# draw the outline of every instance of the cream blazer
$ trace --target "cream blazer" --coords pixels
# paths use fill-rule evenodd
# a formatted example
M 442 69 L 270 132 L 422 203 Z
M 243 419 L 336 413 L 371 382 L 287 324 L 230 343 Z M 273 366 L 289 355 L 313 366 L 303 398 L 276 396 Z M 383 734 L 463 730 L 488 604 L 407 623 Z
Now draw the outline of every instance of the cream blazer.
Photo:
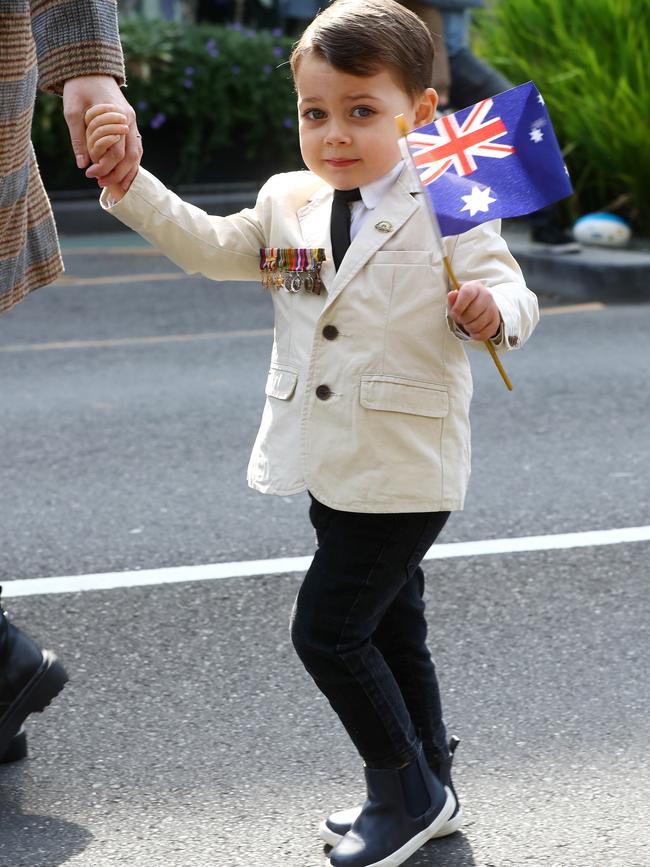
M 262 418 L 248 467 L 248 485 L 262 492 L 288 496 L 308 489 L 318 500 L 334 509 L 363 512 L 417 512 L 462 509 L 470 471 L 469 409 L 472 383 L 465 345 L 446 314 L 447 279 L 433 236 L 418 180 L 407 166 L 377 208 L 369 214 L 336 273 L 332 259 L 329 226 L 333 189 L 309 171 L 275 175 L 260 190 L 255 207 L 226 217 L 212 216 L 183 201 L 142 168 L 124 198 L 112 206 L 104 191 L 101 206 L 156 246 L 188 273 L 200 273 L 214 280 L 260 281 L 260 247 L 325 247 L 322 294 L 272 289 L 275 329 Z M 521 271 L 499 234 L 499 222 L 489 222 L 460 236 L 444 239 L 448 255 L 460 283 L 479 278 L 490 287 L 504 321 L 496 348 L 508 350 L 524 344 L 538 321 L 537 298 L 526 288 Z

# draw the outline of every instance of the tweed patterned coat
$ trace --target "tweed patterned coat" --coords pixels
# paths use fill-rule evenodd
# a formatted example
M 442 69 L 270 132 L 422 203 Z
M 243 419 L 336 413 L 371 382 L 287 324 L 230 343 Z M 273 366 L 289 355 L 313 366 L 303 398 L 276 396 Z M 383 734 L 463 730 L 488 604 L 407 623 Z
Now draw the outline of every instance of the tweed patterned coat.
M 51 208 L 39 174 L 30 136 L 37 84 L 45 90 L 60 95 L 65 81 L 73 77 L 95 73 L 113 75 L 121 85 L 124 81 L 124 69 L 117 22 L 117 6 L 115 0 L 0 0 L 0 314 L 7 311 L 33 290 L 54 280 L 63 269 Z M 69 143 L 64 141 L 61 145 L 62 158 L 74 159 Z

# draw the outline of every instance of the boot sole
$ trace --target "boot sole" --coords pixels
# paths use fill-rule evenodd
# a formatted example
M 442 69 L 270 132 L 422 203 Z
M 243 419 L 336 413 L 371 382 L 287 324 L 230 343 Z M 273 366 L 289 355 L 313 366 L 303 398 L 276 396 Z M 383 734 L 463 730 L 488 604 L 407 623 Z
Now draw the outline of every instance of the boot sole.
M 13 737 L 7 750 L 4 754 L 0 755 L 0 765 L 12 763 L 19 761 L 27 757 L 28 752 L 26 732 L 21 728 L 17 734 Z
M 436 839 L 448 836 L 458 831 L 462 824 L 463 814 L 462 807 L 459 807 L 457 812 L 434 834 L 432 835 L 431 839 Z M 342 840 L 344 835 L 337 834 L 329 828 L 326 820 L 323 820 L 319 827 L 319 835 L 326 844 L 333 847 Z
M 0 725 L 0 755 L 4 755 L 9 748 L 13 737 L 17 734 L 26 718 L 33 713 L 43 711 L 64 687 L 68 680 L 68 676 L 63 666 L 50 651 L 44 650 L 42 664 L 11 705 Z
M 447 797 L 444 807 L 430 826 L 417 834 L 399 849 L 382 860 L 364 865 L 364 867 L 399 867 L 429 840 L 435 837 L 440 830 L 449 820 L 455 808 L 456 800 L 451 791 L 446 786 Z M 329 859 L 329 867 L 335 867 Z

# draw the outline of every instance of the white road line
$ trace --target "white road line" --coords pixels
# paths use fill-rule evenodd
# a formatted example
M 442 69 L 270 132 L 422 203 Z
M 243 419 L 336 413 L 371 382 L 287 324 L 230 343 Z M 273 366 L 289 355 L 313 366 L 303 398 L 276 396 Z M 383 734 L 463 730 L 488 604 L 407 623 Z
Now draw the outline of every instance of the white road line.
M 311 556 L 258 560 L 147 570 L 3 581 L 3 594 L 6 598 L 56 594 L 202 581 L 277 575 L 306 571 L 311 562 Z M 425 556 L 426 560 L 528 552 L 633 543 L 650 541 L 650 525 L 607 530 L 441 544 L 434 545 Z

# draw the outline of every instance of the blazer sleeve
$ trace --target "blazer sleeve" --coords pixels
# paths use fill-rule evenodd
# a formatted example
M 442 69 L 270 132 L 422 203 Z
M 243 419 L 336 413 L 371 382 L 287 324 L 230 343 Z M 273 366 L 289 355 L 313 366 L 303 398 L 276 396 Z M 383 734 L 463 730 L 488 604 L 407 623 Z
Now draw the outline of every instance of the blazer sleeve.
M 201 209 L 184 201 L 150 173 L 140 168 L 129 190 L 119 202 L 111 204 L 107 189 L 103 191 L 100 200 L 102 207 L 151 243 L 189 274 L 200 273 L 214 280 L 255 280 L 260 278 L 260 248 L 265 246 L 265 215 L 270 205 L 269 197 L 266 193 L 269 182 L 260 190 L 255 208 L 247 209 L 226 217 L 210 215 Z
M 461 285 L 472 280 L 481 280 L 491 291 L 499 309 L 503 325 L 499 334 L 493 341 L 496 348 L 510 350 L 520 347 L 528 340 L 539 320 L 538 298 L 527 287 L 521 269 L 509 250 L 500 233 L 500 220 L 484 223 L 471 230 L 456 237 L 450 259 L 453 270 Z M 448 319 L 450 326 L 457 336 L 462 337 L 452 320 Z M 469 341 L 472 347 L 485 348 L 481 341 Z
M 39 75 L 39 86 L 45 91 L 62 95 L 64 82 L 73 77 L 94 74 L 104 74 L 113 76 L 121 87 L 125 82 L 124 60 L 119 36 L 117 0 L 31 0 L 30 5 L 33 34 L 36 46 Z

